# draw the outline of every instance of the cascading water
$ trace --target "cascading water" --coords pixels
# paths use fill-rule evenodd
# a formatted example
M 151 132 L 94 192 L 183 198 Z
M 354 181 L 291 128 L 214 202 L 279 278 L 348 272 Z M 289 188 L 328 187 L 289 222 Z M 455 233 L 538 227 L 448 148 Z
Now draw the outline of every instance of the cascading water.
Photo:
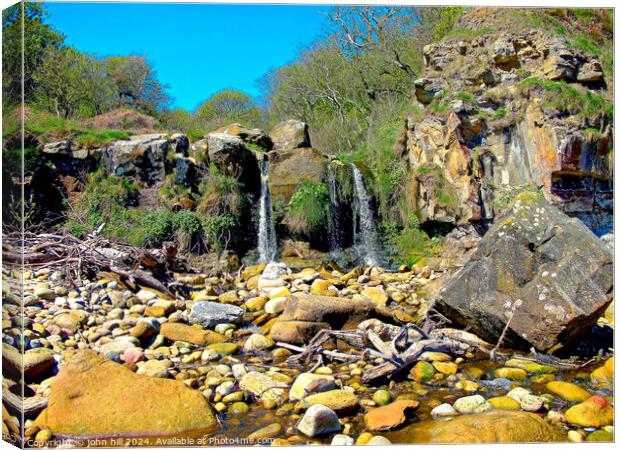
M 327 176 L 329 196 L 332 208 L 332 212 L 329 223 L 329 245 L 332 252 L 341 248 L 342 246 L 342 231 L 340 226 L 341 222 L 341 211 L 334 171 L 330 163 L 327 167 Z
M 365 187 L 362 174 L 356 166 L 352 164 L 354 179 L 354 183 L 356 198 L 356 204 L 357 220 L 354 229 L 354 237 L 355 247 L 358 253 L 366 265 L 375 266 L 380 264 L 380 254 L 374 216 L 371 206 L 371 198 Z
M 269 262 L 274 260 L 277 252 L 277 245 L 275 229 L 272 218 L 272 209 L 269 186 L 269 160 L 266 158 L 259 162 L 261 171 L 261 192 L 259 206 L 259 221 L 258 244 L 259 262 Z

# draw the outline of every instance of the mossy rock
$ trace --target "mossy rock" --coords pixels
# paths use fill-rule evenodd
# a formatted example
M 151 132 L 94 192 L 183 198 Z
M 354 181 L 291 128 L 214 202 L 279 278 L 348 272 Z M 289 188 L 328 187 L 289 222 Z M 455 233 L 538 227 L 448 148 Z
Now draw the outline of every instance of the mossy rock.
M 435 370 L 431 364 L 431 363 L 424 361 L 419 361 L 413 368 L 410 373 L 410 375 L 414 380 L 422 383 L 430 381 L 433 377 L 435 373 Z
M 520 410 L 520 405 L 517 401 L 510 397 L 506 396 L 497 397 L 489 398 L 488 401 L 495 409 L 497 409 Z
M 207 348 L 210 349 L 215 350 L 218 354 L 223 355 L 231 355 L 237 352 L 239 347 L 237 344 L 224 342 L 219 342 L 221 343 L 216 343 L 208 345 Z
M 589 392 L 577 385 L 570 383 L 559 381 L 552 381 L 548 383 L 547 382 L 546 387 L 549 391 L 565 400 L 572 402 L 582 402 L 586 400 L 592 396 Z

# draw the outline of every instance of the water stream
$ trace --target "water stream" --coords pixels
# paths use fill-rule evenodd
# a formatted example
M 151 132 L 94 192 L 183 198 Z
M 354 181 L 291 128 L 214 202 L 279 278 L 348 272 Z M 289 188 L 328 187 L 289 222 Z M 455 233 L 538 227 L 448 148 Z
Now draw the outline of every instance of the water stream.
M 337 183 L 332 165 L 330 163 L 327 167 L 327 176 L 329 196 L 332 208 L 332 213 L 330 217 L 328 233 L 329 233 L 329 250 L 332 252 L 342 248 L 341 210 L 340 203 L 338 196 Z
M 259 262 L 269 262 L 275 259 L 277 251 L 277 242 L 275 229 L 272 218 L 272 208 L 269 185 L 269 160 L 266 158 L 259 162 L 261 173 L 261 192 L 259 206 L 259 221 L 258 244 Z
M 380 256 L 378 240 L 375 224 L 374 214 L 371 207 L 371 198 L 366 189 L 362 175 L 358 168 L 352 164 L 356 201 L 357 220 L 354 229 L 354 236 L 355 248 L 360 257 L 366 265 L 373 266 L 380 265 L 381 260 Z

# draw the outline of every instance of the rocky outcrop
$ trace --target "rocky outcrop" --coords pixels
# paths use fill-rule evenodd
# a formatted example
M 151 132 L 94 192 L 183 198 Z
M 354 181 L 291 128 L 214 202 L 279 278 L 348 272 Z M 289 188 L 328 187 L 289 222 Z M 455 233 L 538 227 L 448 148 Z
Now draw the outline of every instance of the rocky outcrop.
M 452 38 L 428 45 L 423 49 L 425 68 L 421 78 L 415 81 L 415 97 L 425 107 L 423 113 L 412 114 L 407 118 L 397 149 L 408 161 L 414 181 L 415 203 L 422 222 L 442 222 L 485 221 L 495 218 L 497 206 L 516 188 L 526 186 L 541 188 L 547 198 L 570 215 L 591 214 L 598 211 L 611 212 L 613 168 L 611 155 L 612 141 L 610 94 L 605 88 L 604 74 L 597 56 L 578 49 L 563 36 L 555 35 L 548 31 L 520 26 L 509 32 L 492 31 L 506 28 L 492 21 L 505 21 L 511 12 L 503 10 L 496 13 L 479 14 L 474 11 L 462 19 L 459 27 L 472 30 L 472 37 Z M 590 106 L 589 99 L 595 99 L 600 112 L 584 113 Z M 563 103 L 580 102 L 584 105 L 571 108 Z M 565 98 L 554 103 L 561 92 Z
M 269 153 L 269 176 L 270 190 L 272 198 L 280 197 L 284 202 L 288 202 L 294 193 L 298 185 L 304 180 L 313 180 L 319 182 L 325 181 L 327 166 L 329 160 L 327 156 L 319 150 L 311 147 L 274 151 Z
M 80 350 L 73 355 L 54 381 L 47 408 L 35 421 L 40 428 L 49 428 L 56 437 L 91 438 L 173 436 L 187 433 L 210 433 L 220 428 L 218 422 L 208 402 L 200 392 L 190 388 L 179 381 L 134 374 L 128 367 L 118 364 L 91 350 Z
M 166 154 L 170 145 L 164 134 L 152 134 L 148 135 L 131 136 L 129 140 L 117 141 L 107 146 L 103 151 L 103 161 L 107 174 L 130 178 L 145 183 L 148 187 L 164 180 L 166 175 L 165 164 Z
M 576 342 L 600 317 L 612 300 L 613 282 L 613 258 L 607 247 L 582 223 L 565 215 L 541 196 L 533 193 L 519 194 L 509 213 L 495 224 L 482 239 L 478 248 L 467 263 L 443 288 L 432 307 L 460 326 L 469 328 L 477 335 L 490 342 L 497 342 L 507 324 L 508 328 L 503 343 L 506 347 L 550 351 L 559 345 L 568 346 Z
M 286 150 L 298 148 L 311 147 L 308 129 L 308 125 L 304 122 L 296 120 L 287 120 L 277 124 L 271 131 L 269 136 L 273 142 L 273 145 L 276 150 Z
M 223 174 L 237 178 L 244 186 L 248 191 L 256 193 L 260 191 L 260 171 L 257 160 L 253 153 L 246 147 L 243 141 L 240 137 L 222 133 L 210 133 L 208 136 L 208 153 L 210 162 Z
M 238 137 L 244 141 L 244 142 L 256 145 L 266 150 L 271 150 L 273 147 L 273 143 L 271 139 L 264 131 L 257 128 L 249 129 L 238 123 L 234 123 L 223 127 L 215 131 L 217 133 L 223 133 Z

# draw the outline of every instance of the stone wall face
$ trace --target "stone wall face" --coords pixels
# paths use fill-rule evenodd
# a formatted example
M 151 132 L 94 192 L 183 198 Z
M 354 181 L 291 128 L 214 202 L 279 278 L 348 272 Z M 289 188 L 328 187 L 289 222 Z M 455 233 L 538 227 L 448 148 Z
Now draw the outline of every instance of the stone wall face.
M 600 63 L 595 56 L 570 47 L 564 39 L 537 30 L 510 34 L 491 32 L 469 40 L 450 39 L 424 47 L 425 70 L 416 83 L 415 95 L 424 108 L 422 116 L 412 114 L 406 119 L 403 131 L 404 141 L 398 151 L 407 158 L 418 188 L 417 207 L 422 221 L 453 222 L 491 220 L 496 214 L 493 203 L 506 191 L 518 187 L 541 189 L 547 198 L 568 214 L 578 214 L 611 211 L 613 167 L 611 123 L 604 117 L 583 117 L 580 111 L 561 112 L 545 102 L 543 90 L 530 87 L 525 80 L 534 79 L 540 82 L 563 83 L 587 95 L 605 95 L 607 91 Z M 467 23 L 466 17 L 463 26 L 475 29 L 483 25 Z

